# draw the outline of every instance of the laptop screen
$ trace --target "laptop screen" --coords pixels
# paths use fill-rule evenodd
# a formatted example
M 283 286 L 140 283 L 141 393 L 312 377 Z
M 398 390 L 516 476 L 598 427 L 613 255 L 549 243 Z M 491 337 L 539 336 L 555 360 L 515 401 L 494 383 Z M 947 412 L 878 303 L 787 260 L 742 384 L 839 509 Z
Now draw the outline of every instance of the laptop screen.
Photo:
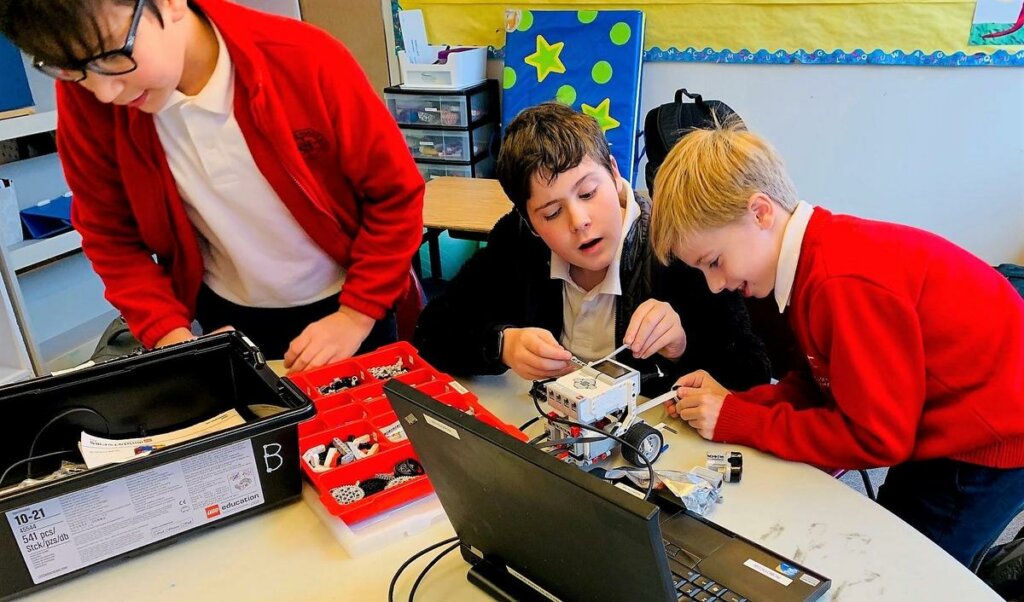
M 613 599 L 676 600 L 658 522 L 658 508 L 560 461 L 531 446 L 459 412 L 394 379 L 384 389 L 424 467 L 463 546 L 464 556 L 473 563 L 481 555 L 489 565 L 504 566 L 554 595 L 568 599 Z

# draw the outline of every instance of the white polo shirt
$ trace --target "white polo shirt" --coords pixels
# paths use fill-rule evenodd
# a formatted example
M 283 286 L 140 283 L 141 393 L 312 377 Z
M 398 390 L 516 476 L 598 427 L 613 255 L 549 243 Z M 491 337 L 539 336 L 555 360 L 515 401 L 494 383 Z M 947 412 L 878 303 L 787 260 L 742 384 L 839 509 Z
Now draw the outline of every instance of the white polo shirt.
M 781 247 L 777 270 L 774 294 L 780 313 L 784 312 L 789 303 L 797 269 L 803 240 L 807 227 L 813 213 L 814 207 L 805 201 L 800 201 L 795 208 L 787 224 Z
M 570 264 L 552 251 L 550 278 L 563 280 L 563 325 L 560 343 L 577 357 L 587 362 L 596 360 L 606 356 L 618 347 L 615 340 L 615 318 L 616 300 L 622 293 L 620 278 L 620 264 L 625 238 L 630 229 L 640 216 L 641 212 L 628 181 L 621 180 L 620 185 L 625 192 L 625 198 L 620 200 L 625 208 L 622 233 L 618 247 L 604 279 L 588 292 L 574 282 L 570 274 Z
M 239 305 L 267 308 L 301 306 L 339 293 L 345 277 L 344 270 L 309 237 L 288 210 L 256 165 L 234 115 L 234 73 L 232 61 L 220 33 L 214 28 L 219 48 L 215 70 L 204 88 L 196 96 L 187 96 L 175 89 L 165 105 L 155 116 L 156 129 L 189 217 L 198 235 L 205 268 L 204 281 L 216 294 Z

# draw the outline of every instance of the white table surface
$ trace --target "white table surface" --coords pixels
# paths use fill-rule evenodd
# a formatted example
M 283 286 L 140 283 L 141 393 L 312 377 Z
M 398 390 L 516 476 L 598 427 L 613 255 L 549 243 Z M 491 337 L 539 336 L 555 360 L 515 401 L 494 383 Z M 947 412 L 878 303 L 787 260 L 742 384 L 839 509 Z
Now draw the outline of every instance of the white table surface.
M 645 416 L 653 423 L 664 421 L 680 433 L 669 438 L 670 448 L 657 463 L 658 468 L 685 470 L 702 463 L 707 450 L 743 451 L 744 471 L 741 483 L 724 485 L 725 499 L 713 509 L 708 518 L 831 578 L 834 584 L 822 600 L 1001 600 L 993 591 L 929 540 L 858 492 L 811 466 L 783 461 L 751 449 L 709 443 L 656 408 Z M 396 568 L 414 552 L 454 534 L 447 521 L 372 553 L 351 558 L 302 501 L 237 522 L 189 536 L 163 549 L 104 568 L 41 591 L 30 598 L 42 600 L 341 600 L 357 602 L 387 600 L 387 587 Z M 501 419 L 517 425 L 536 415 L 523 380 L 509 376 L 461 379 Z M 468 566 L 455 551 L 434 567 L 417 592 L 417 600 L 489 600 L 465 579 Z M 409 588 L 425 561 L 420 561 L 400 579 L 395 599 L 407 600 Z

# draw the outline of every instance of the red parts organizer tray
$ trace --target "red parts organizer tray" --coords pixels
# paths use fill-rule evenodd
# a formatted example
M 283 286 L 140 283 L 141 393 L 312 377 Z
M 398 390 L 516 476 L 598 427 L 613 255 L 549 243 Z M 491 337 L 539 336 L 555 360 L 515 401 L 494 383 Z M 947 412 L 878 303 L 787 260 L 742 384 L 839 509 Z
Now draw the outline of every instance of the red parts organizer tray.
M 426 495 L 433 491 L 427 477 L 416 478 L 348 504 L 339 504 L 331 494 L 331 489 L 371 478 L 380 473 L 393 473 L 397 463 L 410 458 L 420 460 L 408 440 L 397 442 L 389 440 L 381 431 L 398 420 L 382 390 L 387 378 L 374 377 L 372 369 L 400 364 L 404 372 L 394 377 L 452 407 L 472 414 L 484 423 L 525 441 L 527 437 L 516 428 L 501 421 L 479 403 L 477 397 L 449 376 L 436 370 L 420 358 L 414 347 L 403 341 L 367 354 L 287 377 L 312 400 L 318 416 L 298 425 L 300 466 L 320 496 L 321 503 L 332 514 L 351 524 L 358 522 Z M 344 440 L 349 436 L 370 435 L 380 447 L 375 454 L 317 473 L 301 458 L 307 450 L 321 444 L 329 446 L 336 436 Z M 347 383 L 352 376 L 359 380 L 356 385 L 331 392 L 321 392 L 338 378 Z

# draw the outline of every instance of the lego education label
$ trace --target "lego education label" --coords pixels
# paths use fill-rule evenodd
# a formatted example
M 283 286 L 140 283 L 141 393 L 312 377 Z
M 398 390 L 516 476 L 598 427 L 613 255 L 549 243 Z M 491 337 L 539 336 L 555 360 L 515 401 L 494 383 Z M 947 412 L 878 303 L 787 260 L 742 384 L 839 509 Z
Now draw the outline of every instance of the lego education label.
M 250 442 L 246 440 L 112 481 L 7 512 L 6 516 L 33 582 L 38 584 L 261 504 L 265 501 L 256 463 Z
M 781 574 L 752 559 L 747 559 L 744 563 L 745 566 L 752 569 L 761 574 L 779 583 L 784 586 L 788 586 L 792 583 L 792 579 Z
M 423 415 L 427 423 L 439 430 L 457 439 L 461 439 L 457 431 L 453 428 L 441 422 L 426 414 Z

